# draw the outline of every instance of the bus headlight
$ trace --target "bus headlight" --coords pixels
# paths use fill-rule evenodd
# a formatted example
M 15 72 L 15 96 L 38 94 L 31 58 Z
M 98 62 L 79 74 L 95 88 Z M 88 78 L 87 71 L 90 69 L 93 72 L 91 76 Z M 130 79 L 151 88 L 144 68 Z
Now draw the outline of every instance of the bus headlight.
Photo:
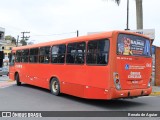
M 114 80 L 114 83 L 116 87 L 116 89 L 120 90 L 121 88 L 120 82 L 119 75 L 118 73 L 114 72 L 113 76 Z

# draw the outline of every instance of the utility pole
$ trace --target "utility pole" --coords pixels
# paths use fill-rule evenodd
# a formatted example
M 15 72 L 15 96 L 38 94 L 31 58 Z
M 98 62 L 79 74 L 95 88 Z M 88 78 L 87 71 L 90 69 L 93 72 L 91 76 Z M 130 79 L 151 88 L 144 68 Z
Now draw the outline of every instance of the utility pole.
M 136 0 L 136 9 L 137 23 L 137 29 L 143 29 L 143 11 L 142 0 Z
M 130 30 L 129 27 L 129 0 L 127 0 L 127 18 L 126 29 L 124 30 Z
M 79 31 L 78 30 L 76 32 L 78 38 L 79 35 Z
M 20 35 L 17 36 L 16 47 L 18 46 L 19 36 Z
M 27 42 L 26 41 L 31 37 L 29 36 L 25 36 L 26 33 L 31 33 L 29 32 L 21 32 L 22 34 L 22 38 L 21 36 L 22 40 L 21 39 L 22 46 L 27 45 Z
M 22 34 L 22 38 L 21 36 L 22 40 L 29 40 L 27 39 L 31 37 L 29 36 L 25 36 L 25 33 L 31 33 L 29 32 L 21 32 Z

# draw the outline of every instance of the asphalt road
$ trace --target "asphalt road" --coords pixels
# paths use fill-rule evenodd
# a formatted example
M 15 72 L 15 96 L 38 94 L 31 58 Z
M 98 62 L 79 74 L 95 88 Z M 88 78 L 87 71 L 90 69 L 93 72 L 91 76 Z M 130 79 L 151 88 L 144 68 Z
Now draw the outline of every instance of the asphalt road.
M 160 111 L 160 107 L 159 100 L 160 102 L 160 97 L 151 96 L 147 97 L 141 97 L 132 99 L 128 99 L 110 100 L 109 101 L 103 100 L 91 100 L 83 99 L 63 94 L 60 96 L 55 96 L 51 94 L 49 90 L 44 89 L 37 87 L 25 84 L 21 86 L 17 86 L 11 82 L 7 82 L 8 78 L 4 76 L 0 78 L 0 84 L 4 83 L 5 81 L 10 85 L 6 85 L 6 87 L 0 87 L 0 111 Z M 80 120 L 83 118 L 76 118 Z M 60 120 L 59 118 L 56 119 Z
M 112 100 L 108 101 L 100 100 L 91 100 L 83 99 L 63 94 L 60 96 L 55 96 L 50 93 L 50 91 L 36 87 L 24 84 L 22 86 L 18 86 L 14 85 L 4 88 L 0 89 L 0 110 L 4 110 L 9 111 L 14 110 L 18 111 L 19 110 L 30 111 L 30 110 L 34 111 L 38 110 L 43 111 L 115 111 L 119 110 L 124 111 L 141 111 L 145 110 L 152 111 L 160 111 L 160 107 L 159 100 L 160 102 L 160 97 L 152 97 L 154 96 L 136 98 L 134 99 L 128 99 Z

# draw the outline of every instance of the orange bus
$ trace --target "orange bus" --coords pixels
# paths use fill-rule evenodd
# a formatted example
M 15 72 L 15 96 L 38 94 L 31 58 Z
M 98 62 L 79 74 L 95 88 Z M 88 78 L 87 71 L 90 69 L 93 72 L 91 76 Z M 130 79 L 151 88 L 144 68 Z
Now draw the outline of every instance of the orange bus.
M 110 31 L 112 32 L 107 32 L 73 38 L 56 41 L 47 42 L 43 43 L 19 47 L 15 47 L 12 49 L 12 53 L 10 57 L 10 64 L 9 75 L 10 79 L 15 80 L 18 86 L 22 83 L 25 83 L 40 87 L 45 88 L 50 90 L 52 94 L 57 95 L 63 93 L 83 98 L 94 99 L 104 99 L 127 98 L 131 98 L 141 96 L 146 96 L 150 94 L 152 90 L 151 83 L 152 73 L 151 43 L 150 39 L 142 35 L 134 33 L 123 31 Z

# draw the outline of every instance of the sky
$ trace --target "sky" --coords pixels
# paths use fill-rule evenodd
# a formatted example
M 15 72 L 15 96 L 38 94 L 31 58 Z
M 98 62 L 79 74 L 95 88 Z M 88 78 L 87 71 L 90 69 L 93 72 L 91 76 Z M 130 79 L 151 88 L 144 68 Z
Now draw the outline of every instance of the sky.
M 118 30 L 122 30 L 126 29 L 127 4 L 127 0 L 122 0 L 119 6 L 111 0 L 0 0 L 0 27 L 5 28 L 5 35 L 11 35 L 17 39 L 18 34 L 21 38 L 22 36 L 21 32 L 28 31 L 31 33 L 25 35 L 30 37 L 29 41 L 36 43 L 45 42 L 55 40 L 63 39 L 65 38 L 76 37 L 76 31 L 78 30 L 80 36 L 87 35 L 88 32 L 96 32 Z M 160 16 L 158 12 L 160 9 L 159 4 L 160 6 L 160 0 L 143 0 L 143 29 L 155 29 L 155 39 L 153 44 L 160 47 Z M 129 9 L 129 29 L 136 30 L 136 11 L 135 0 L 130 0 Z

